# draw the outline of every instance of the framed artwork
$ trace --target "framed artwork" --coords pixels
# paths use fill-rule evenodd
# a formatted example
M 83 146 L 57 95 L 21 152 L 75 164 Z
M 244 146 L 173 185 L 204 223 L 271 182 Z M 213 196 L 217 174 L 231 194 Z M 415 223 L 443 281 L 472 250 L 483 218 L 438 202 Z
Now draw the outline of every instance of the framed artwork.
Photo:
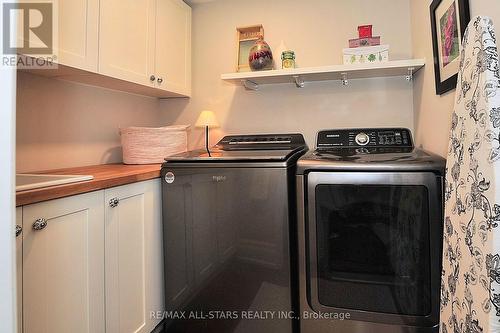
M 456 88 L 458 74 L 460 62 L 460 52 L 462 39 L 470 19 L 469 5 L 468 0 L 433 0 L 430 7 L 430 11 L 432 35 L 434 63 L 436 91 L 436 94 L 441 95 Z
M 236 71 L 241 72 L 250 71 L 249 60 L 248 58 L 250 49 L 259 38 L 260 36 L 264 37 L 264 29 L 262 25 L 253 25 L 255 26 L 237 27 L 237 58 Z

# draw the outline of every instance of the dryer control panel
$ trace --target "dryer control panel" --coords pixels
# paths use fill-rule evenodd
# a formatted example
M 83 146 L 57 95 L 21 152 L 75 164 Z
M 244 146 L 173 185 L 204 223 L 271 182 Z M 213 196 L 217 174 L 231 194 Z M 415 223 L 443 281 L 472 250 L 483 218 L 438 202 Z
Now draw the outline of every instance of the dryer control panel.
M 387 148 L 391 147 L 406 148 L 413 148 L 411 133 L 407 128 L 362 128 L 360 129 L 350 129 L 328 130 L 318 132 L 316 148 L 320 149 L 343 148 L 370 147 L 383 147 Z

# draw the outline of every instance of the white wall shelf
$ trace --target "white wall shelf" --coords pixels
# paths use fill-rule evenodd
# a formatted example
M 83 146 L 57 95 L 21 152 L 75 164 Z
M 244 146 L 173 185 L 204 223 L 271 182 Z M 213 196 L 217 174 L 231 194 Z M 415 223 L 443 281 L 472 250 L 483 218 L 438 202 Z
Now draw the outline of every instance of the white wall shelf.
M 304 88 L 305 82 L 318 81 L 326 81 L 339 80 L 343 86 L 348 85 L 348 79 L 356 79 L 380 77 L 388 77 L 399 76 L 403 77 L 408 81 L 412 80 L 413 74 L 425 66 L 425 59 L 411 59 L 407 60 L 402 60 L 390 61 L 385 63 L 354 65 L 335 65 L 316 67 L 299 68 L 248 72 L 229 73 L 221 75 L 221 79 L 235 85 L 243 85 L 246 89 L 253 90 L 258 90 L 260 85 L 269 84 L 291 83 L 295 84 L 297 88 Z

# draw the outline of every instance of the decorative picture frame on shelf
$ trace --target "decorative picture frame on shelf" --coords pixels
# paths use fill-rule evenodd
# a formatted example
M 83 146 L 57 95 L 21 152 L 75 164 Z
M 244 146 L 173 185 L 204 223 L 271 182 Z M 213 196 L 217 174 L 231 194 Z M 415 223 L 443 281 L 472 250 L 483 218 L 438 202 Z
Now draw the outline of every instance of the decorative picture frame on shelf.
M 250 71 L 249 60 L 248 60 L 250 49 L 259 38 L 260 37 L 264 38 L 264 29 L 262 25 L 258 25 L 249 26 L 241 27 L 237 27 L 237 53 L 236 72 L 243 72 Z
M 433 0 L 430 7 L 430 12 L 432 35 L 434 65 L 435 77 L 436 94 L 441 95 L 456 88 L 458 74 L 460 62 L 460 51 L 463 37 L 466 28 L 470 20 L 469 0 Z

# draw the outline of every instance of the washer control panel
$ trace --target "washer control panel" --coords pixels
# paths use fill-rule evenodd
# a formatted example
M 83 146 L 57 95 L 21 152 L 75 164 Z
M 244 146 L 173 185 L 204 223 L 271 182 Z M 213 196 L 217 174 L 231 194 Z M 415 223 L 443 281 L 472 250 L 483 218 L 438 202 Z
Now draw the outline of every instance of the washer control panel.
M 365 128 L 363 129 L 351 129 L 329 130 L 319 131 L 317 138 L 317 148 L 344 148 L 367 147 L 406 147 L 413 148 L 411 133 L 408 129 L 402 128 Z
M 305 146 L 305 142 L 302 134 L 259 134 L 257 135 L 232 135 L 226 136 L 219 141 L 216 146 L 220 149 L 228 151 L 231 150 L 286 150 L 299 148 Z

